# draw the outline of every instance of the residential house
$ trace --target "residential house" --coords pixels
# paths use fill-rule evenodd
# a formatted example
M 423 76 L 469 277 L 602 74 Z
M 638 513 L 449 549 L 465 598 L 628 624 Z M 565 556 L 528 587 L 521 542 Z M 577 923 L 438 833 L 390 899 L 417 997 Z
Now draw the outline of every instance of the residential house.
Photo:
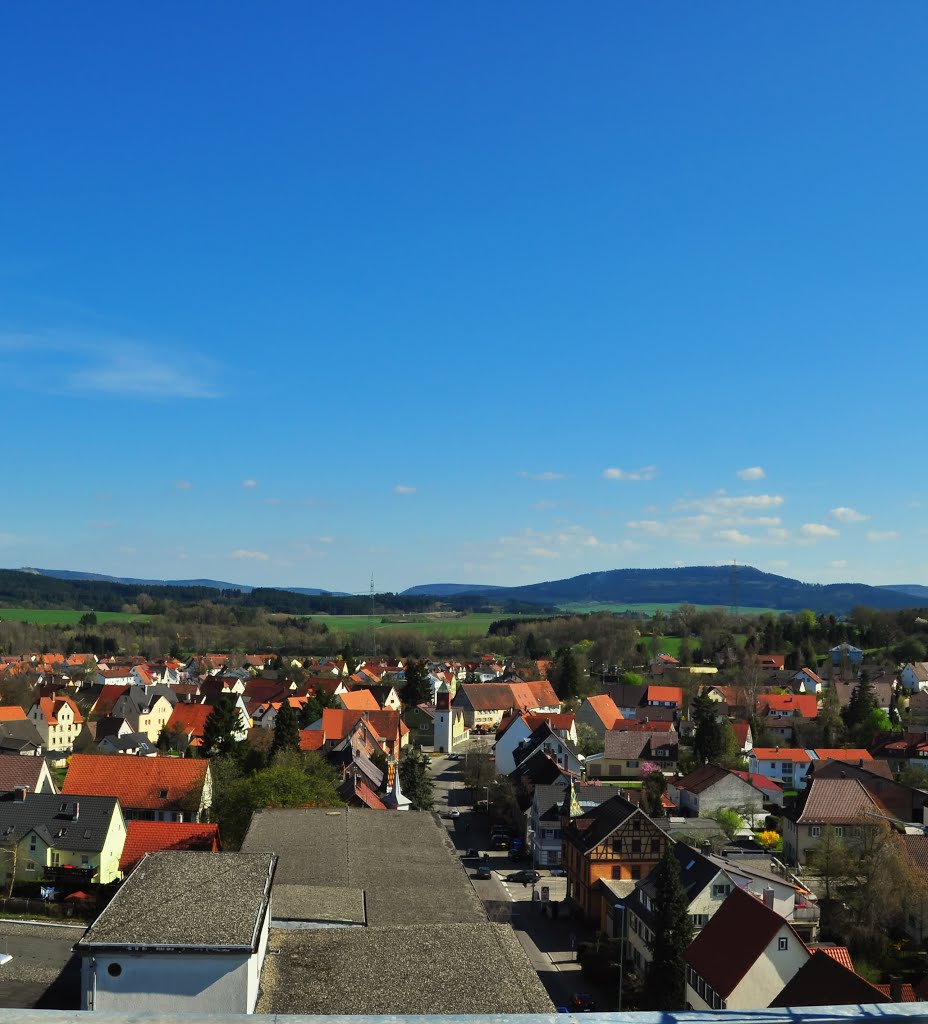
M 188 704 L 179 702 L 174 707 L 165 727 L 177 749 L 184 749 L 188 746 L 199 747 L 202 743 L 205 725 L 214 708 L 214 703 Z M 237 743 L 247 739 L 250 722 L 241 695 L 214 696 L 213 700 L 233 700 L 238 713 L 238 729 L 232 734 Z
M 570 819 L 562 828 L 562 857 L 567 876 L 567 904 L 588 922 L 605 929 L 603 898 L 596 882 L 604 878 L 637 880 L 645 877 L 660 859 L 670 839 L 646 814 L 622 796 L 617 795 L 581 815 Z
M 63 754 L 70 752 L 84 725 L 84 718 L 74 701 L 69 697 L 41 697 L 29 710 L 27 717 L 34 725 L 40 736 L 44 747 L 51 752 L 59 752 Z
M 106 884 L 118 878 L 120 857 L 125 839 L 125 822 L 117 798 L 101 796 L 85 796 L 68 798 L 59 793 L 32 793 L 21 787 L 12 792 L 0 795 L 0 835 L 7 855 L 0 859 L 0 872 L 7 883 L 12 869 L 17 882 L 58 880 L 80 885 L 95 882 Z
M 396 687 L 390 684 L 379 684 L 368 687 L 370 693 L 372 693 L 378 704 L 378 708 L 383 710 L 402 711 L 402 702 Z
M 789 923 L 761 900 L 739 888 L 735 888 L 687 949 L 686 1008 L 695 1010 L 758 1009 L 766 1008 L 809 958 L 809 952 L 803 941 Z
M 213 823 L 160 822 L 131 820 L 126 823 L 126 836 L 119 862 L 120 871 L 126 876 L 145 855 L 166 850 L 192 850 L 216 852 L 220 849 L 219 825 Z
M 338 704 L 342 709 L 350 711 L 380 711 L 381 707 L 371 690 L 366 688 L 360 688 L 341 694 L 337 698 Z
M 875 670 L 869 679 L 876 699 L 877 706 L 888 713 L 890 708 L 897 681 L 894 673 L 886 671 L 879 673 Z M 830 685 L 836 694 L 841 710 L 845 709 L 851 702 L 854 692 L 859 684 L 858 680 L 854 678 L 846 679 L 842 677 L 833 676 L 830 681 Z
M 341 709 L 325 708 L 321 718 L 302 732 L 320 732 L 322 736 L 321 745 L 315 749 L 332 749 L 358 731 L 365 732 L 369 738 L 363 745 L 370 749 L 372 741 L 374 747 L 396 760 L 400 758 L 402 751 L 409 743 L 409 730 L 398 712 L 386 710 L 370 711 L 348 711 Z
M 271 889 L 277 865 L 275 854 L 260 854 L 163 851 L 146 855 L 139 870 L 133 871 L 108 905 L 73 948 L 81 957 L 82 1009 L 123 1014 L 247 1014 L 255 1011 L 269 935 Z M 166 898 L 168 893 L 195 893 L 195 898 Z
M 749 770 L 752 775 L 762 775 L 775 781 L 785 790 L 797 789 L 803 784 L 805 775 L 812 760 L 810 753 L 803 749 L 776 746 L 772 748 L 764 748 L 754 747 L 749 754 Z
M 736 885 L 725 869 L 684 843 L 676 842 L 671 846 L 680 871 L 680 877 L 695 935 L 703 928 L 723 904 Z M 642 974 L 649 966 L 653 957 L 648 946 L 654 939 L 656 888 L 654 876 L 650 875 L 636 883 L 634 891 L 625 902 L 625 928 L 628 944 L 629 957 Z
M 212 801 L 212 781 L 209 762 L 205 760 L 169 757 L 147 758 L 121 758 L 90 754 L 75 754 L 71 759 L 61 793 L 70 796 L 97 795 L 113 796 L 119 800 L 127 819 L 135 820 L 199 822 L 205 820 Z
M 785 656 L 774 654 L 757 654 L 755 661 L 759 668 L 777 671 L 783 671 L 785 667 Z
M 543 756 L 555 762 L 563 772 L 578 776 L 583 769 L 584 759 L 564 736 L 553 728 L 550 721 L 543 720 L 541 724 L 512 750 L 513 768 L 534 757 Z M 498 768 L 496 774 L 502 774 Z
M 781 787 L 762 776 L 753 776 L 746 772 L 731 771 L 716 765 L 705 764 L 686 775 L 668 780 L 668 796 L 683 815 L 695 817 L 710 817 L 721 809 L 734 809 L 741 813 L 756 814 L 761 812 L 765 803 L 776 803 L 782 807 L 783 795 Z
M 555 783 L 535 786 L 532 795 L 532 802 L 527 815 L 528 821 L 526 837 L 526 844 L 532 854 L 532 862 L 535 867 L 556 867 L 560 865 L 562 852 L 561 833 L 562 805 L 568 785 L 568 776 L 561 775 Z
M 647 687 L 641 706 L 668 708 L 678 712 L 682 709 L 683 699 L 683 691 L 681 687 L 675 686 L 651 685 Z
M 126 690 L 115 699 L 110 713 L 115 717 L 124 719 L 130 727 L 131 731 L 144 734 L 151 744 L 156 744 L 163 729 L 170 719 L 177 700 L 169 688 L 162 686 L 139 686 L 126 687 Z
M 840 666 L 844 661 L 854 666 L 860 665 L 863 662 L 864 654 L 863 650 L 845 642 L 831 648 L 828 652 L 831 658 L 831 662 L 833 666 Z
M 770 1003 L 769 1007 L 806 1007 L 857 1004 L 878 1004 L 901 1000 L 892 1000 L 890 996 L 858 974 L 849 963 L 850 958 L 833 954 L 833 949 L 847 952 L 846 947 L 821 947 L 811 950 L 811 956 Z
M 100 662 L 95 682 L 100 686 L 114 685 L 121 687 L 129 686 L 136 683 L 136 677 L 133 673 L 132 666 L 112 666 Z
M 153 757 L 158 756 L 158 747 L 149 740 L 145 733 L 127 731 L 120 735 L 109 735 L 105 737 L 96 745 L 99 753 L 146 757 Z
M 905 689 L 911 693 L 922 691 L 928 691 L 928 662 L 913 662 L 905 665 L 900 676 L 900 680 Z
M 928 938 L 928 901 L 914 891 L 912 897 L 907 901 L 905 919 L 903 926 L 905 932 L 918 949 L 923 949 Z M 905 835 L 900 838 L 910 865 L 916 876 L 920 878 L 922 884 L 919 888 L 921 893 L 928 891 L 928 835 L 923 833 L 918 835 Z
M 638 779 L 642 777 L 642 765 L 654 764 L 665 774 L 673 774 L 677 771 L 678 745 L 676 732 L 640 731 L 622 731 L 611 730 L 606 733 L 604 750 L 601 759 L 589 758 L 587 764 L 587 771 L 589 779 L 604 778 Z
M 604 739 L 606 731 L 613 729 L 623 716 L 609 694 L 598 694 L 590 697 L 582 701 L 576 712 L 576 722 L 578 726 L 582 724 L 592 728 L 600 738 Z
M 648 688 L 643 685 L 619 684 L 614 684 L 606 686 L 606 691 L 624 718 L 632 719 L 636 718 L 637 708 L 644 703 Z
M 783 856 L 787 863 L 805 865 L 814 852 L 826 827 L 832 826 L 836 834 L 850 842 L 858 838 L 862 829 L 872 826 L 887 815 L 887 808 L 856 778 L 817 778 L 813 777 L 797 808 L 783 816 Z
M 494 752 L 497 775 L 508 775 L 516 766 L 514 755 L 516 749 L 526 744 L 539 727 L 548 724 L 556 735 L 573 749 L 576 742 L 576 733 L 573 715 L 562 715 L 550 716 L 530 715 L 523 712 L 503 719 L 497 732 Z M 578 758 L 575 764 L 570 765 L 570 770 L 580 771 L 582 761 Z M 556 754 L 556 759 L 561 763 L 562 750 Z M 554 748 L 549 744 L 546 748 L 550 752 Z
M 791 683 L 794 691 L 800 694 L 811 694 L 820 695 L 825 685 L 824 680 L 811 668 L 804 666 L 791 677 Z
M 742 720 L 735 720 L 730 723 L 739 747 L 740 752 L 747 757 L 753 747 L 753 735 L 750 723 Z
M 527 682 L 464 684 L 460 686 L 451 703 L 453 708 L 460 708 L 464 715 L 465 726 L 475 732 L 495 732 L 505 714 L 521 711 L 536 713 L 560 713 L 561 704 L 547 679 Z
M 20 756 L 42 757 L 44 749 L 44 742 L 33 721 L 28 720 L 23 713 L 23 718 L 0 718 L 0 754 L 8 754 Z
M 10 754 L 0 754 L 0 794 L 13 792 L 19 789 L 24 789 L 29 793 L 42 793 L 57 794 L 58 789 L 45 760 L 41 758 L 27 758 Z

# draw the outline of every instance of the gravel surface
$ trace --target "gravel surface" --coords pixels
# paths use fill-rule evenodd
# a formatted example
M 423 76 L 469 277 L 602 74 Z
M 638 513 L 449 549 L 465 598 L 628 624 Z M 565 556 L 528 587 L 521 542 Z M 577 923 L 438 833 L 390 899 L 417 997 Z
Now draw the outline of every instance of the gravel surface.
M 553 1006 L 518 940 L 508 926 L 458 924 L 454 925 L 271 932 L 269 951 L 265 964 L 257 1013 L 324 1014 L 499 1014 L 552 1012 Z

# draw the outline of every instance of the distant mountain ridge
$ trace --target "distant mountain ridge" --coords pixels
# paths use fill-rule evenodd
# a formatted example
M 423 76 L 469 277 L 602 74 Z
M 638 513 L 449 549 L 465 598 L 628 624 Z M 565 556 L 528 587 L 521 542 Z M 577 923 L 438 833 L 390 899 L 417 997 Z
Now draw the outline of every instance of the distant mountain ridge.
M 617 569 L 513 588 L 479 588 L 457 591 L 458 595 L 484 595 L 495 600 L 515 600 L 546 605 L 589 604 L 688 603 L 729 607 L 756 607 L 787 611 L 809 610 L 843 615 L 857 605 L 881 609 L 913 607 L 913 598 L 924 596 L 928 604 L 928 588 L 923 596 L 858 583 L 811 584 L 761 571 L 749 566 L 694 566 L 662 569 Z M 417 593 L 427 595 L 435 592 L 426 587 L 418 587 Z
M 465 593 L 478 593 L 483 594 L 505 589 L 503 586 L 489 585 L 459 584 L 447 584 L 436 583 L 432 584 L 418 585 L 402 591 L 402 596 L 424 596 L 447 597 Z
M 161 580 L 125 577 L 119 577 L 91 572 L 25 567 L 18 571 L 58 579 L 117 583 L 131 586 L 168 587 L 200 587 L 228 591 L 237 591 L 248 594 L 255 590 L 255 586 L 207 579 Z M 325 595 L 338 596 L 351 596 L 344 592 L 330 591 L 318 588 L 301 588 L 281 587 L 276 589 L 286 592 L 315 596 Z

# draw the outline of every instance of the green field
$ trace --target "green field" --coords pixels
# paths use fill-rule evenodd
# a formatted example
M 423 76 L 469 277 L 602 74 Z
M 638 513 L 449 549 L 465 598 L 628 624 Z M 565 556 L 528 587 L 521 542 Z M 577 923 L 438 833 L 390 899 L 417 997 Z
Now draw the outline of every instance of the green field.
M 415 615 L 407 617 L 395 616 L 386 617 L 374 616 L 373 620 L 365 615 L 315 615 L 307 617 L 325 624 L 329 630 L 354 634 L 368 632 L 373 621 L 376 631 L 397 631 L 412 632 L 436 636 L 441 635 L 454 638 L 486 636 L 490 623 L 505 618 L 519 618 L 496 613 L 474 613 L 461 616 Z
M 0 621 L 13 621 L 46 625 L 62 625 L 77 624 L 86 611 L 67 609 L 32 609 L 0 607 Z M 98 623 L 113 621 L 122 622 L 151 620 L 152 616 L 147 614 L 115 612 L 95 612 Z
M 564 612 L 584 613 L 607 612 L 623 613 L 628 612 L 649 616 L 653 615 L 657 611 L 670 613 L 680 606 L 680 602 L 676 603 L 631 603 L 627 604 L 615 603 L 587 603 L 577 602 L 559 606 Z M 781 614 L 780 610 L 762 607 L 738 607 L 738 613 L 746 615 L 757 615 L 768 613 L 776 615 Z M 698 610 L 709 610 L 721 607 L 724 612 L 730 612 L 729 608 L 716 605 L 701 605 L 697 604 L 692 606 Z

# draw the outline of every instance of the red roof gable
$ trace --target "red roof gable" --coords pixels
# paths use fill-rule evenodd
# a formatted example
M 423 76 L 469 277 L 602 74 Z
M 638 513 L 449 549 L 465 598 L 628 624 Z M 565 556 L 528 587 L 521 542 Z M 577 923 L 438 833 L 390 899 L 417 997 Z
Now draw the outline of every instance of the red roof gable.
M 200 850 L 215 852 L 220 848 L 218 824 L 210 823 L 201 824 L 173 822 L 129 821 L 119 866 L 123 873 L 130 871 L 146 853 L 168 850 Z
M 813 694 L 766 694 L 758 697 L 758 707 L 762 714 L 771 712 L 795 714 L 805 718 L 814 718 L 818 716 L 818 704 L 817 697 Z
M 325 733 L 320 729 L 315 730 L 305 729 L 300 731 L 299 736 L 299 746 L 301 751 L 310 751 L 321 750 L 325 740 Z
M 649 701 L 671 702 L 678 707 L 682 705 L 683 697 L 682 687 L 653 685 L 648 686 L 645 699 Z
M 785 919 L 768 907 L 761 900 L 736 887 L 686 950 L 686 960 L 722 998 L 728 998 L 784 926 L 792 930 Z M 801 948 L 805 945 L 794 931 L 793 936 Z
M 116 797 L 125 810 L 136 809 L 189 811 L 188 805 L 191 794 L 198 798 L 202 791 L 209 766 L 206 760 L 162 757 L 121 757 L 91 754 L 75 754 L 71 759 L 61 792 L 66 795 L 95 795 Z
M 179 731 L 199 741 L 202 737 L 205 723 L 214 709 L 211 705 L 178 703 L 174 708 L 166 727 L 170 731 Z

